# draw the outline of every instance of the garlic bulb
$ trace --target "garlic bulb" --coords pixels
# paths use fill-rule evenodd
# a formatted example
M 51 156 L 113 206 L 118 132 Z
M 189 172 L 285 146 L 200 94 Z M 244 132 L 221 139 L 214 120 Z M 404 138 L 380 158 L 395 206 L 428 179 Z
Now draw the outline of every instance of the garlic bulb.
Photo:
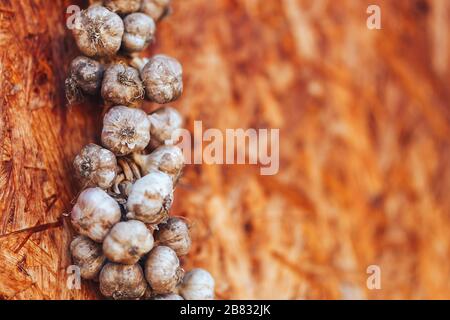
M 104 263 L 106 259 L 102 252 L 101 245 L 84 236 L 78 236 L 70 243 L 70 250 L 74 264 L 80 267 L 81 277 L 88 280 L 96 279 L 101 270 Z
M 178 142 L 182 131 L 178 130 L 181 129 L 183 123 L 183 119 L 180 113 L 175 109 L 171 107 L 164 107 L 157 110 L 148 116 L 149 120 L 151 124 L 152 147 L 156 147 L 164 145 L 172 145 Z
M 141 267 L 137 264 L 131 265 L 124 265 L 112 263 L 107 263 L 101 272 L 99 280 L 100 282 L 100 291 L 105 297 L 117 300 L 133 300 L 138 299 L 143 296 L 147 288 L 147 284 Z
M 122 47 L 125 51 L 132 53 L 133 52 L 138 52 L 142 51 L 154 40 L 156 29 L 155 23 L 152 18 L 142 13 L 134 13 L 125 17 L 124 21 L 125 31 L 123 38 Z
M 140 10 L 142 0 L 105 0 L 104 3 L 105 7 L 114 12 L 121 15 L 125 14 L 129 14 Z
M 205 270 L 201 269 L 194 269 L 186 274 L 180 286 L 179 291 L 182 297 L 186 300 L 214 300 L 214 292 L 215 282 L 213 278 L 210 273 Z
M 170 218 L 166 224 L 159 226 L 159 230 L 155 231 L 155 240 L 159 243 L 157 244 L 169 247 L 176 252 L 177 256 L 182 256 L 187 255 L 191 247 L 191 240 L 188 227 L 186 223 L 181 219 L 177 218 Z
M 82 183 L 84 187 L 93 187 L 97 186 L 103 189 L 107 189 L 111 187 L 117 174 L 117 161 L 115 155 L 110 151 L 95 144 L 89 144 L 82 149 L 79 155 L 77 155 L 74 161 L 74 167 L 76 175 Z
M 121 211 L 119 206 L 115 200 L 109 196 L 106 192 L 99 188 L 89 188 L 81 193 L 71 213 L 71 221 L 74 228 L 79 234 L 84 235 L 97 242 L 102 242 L 114 224 L 120 221 L 121 215 Z
M 181 95 L 183 91 L 183 80 L 182 78 L 183 72 L 181 64 L 174 58 L 164 55 L 156 55 L 150 59 L 141 72 L 141 77 L 143 81 L 148 99 L 153 102 L 164 104 L 177 100 Z
M 156 296 L 151 300 L 185 300 L 182 297 L 176 294 L 167 294 L 165 295 L 160 295 Z
M 73 33 L 77 44 L 79 48 L 86 56 L 93 57 L 108 57 L 112 56 L 118 52 L 120 48 L 124 31 L 124 25 L 122 19 L 116 14 L 101 6 L 93 6 L 82 12 L 78 22 L 73 29 Z
M 106 237 L 103 243 L 103 251 L 106 257 L 111 261 L 118 263 L 131 265 L 137 263 L 144 254 L 148 253 L 153 248 L 154 240 L 152 235 L 143 222 L 135 220 L 125 222 L 120 222 L 114 226 Z
M 101 93 L 104 100 L 108 103 L 115 105 L 137 106 L 145 96 L 145 91 L 138 72 L 135 68 L 127 66 L 121 63 L 117 63 L 109 66 L 105 72 L 103 80 Z
M 176 254 L 172 249 L 162 246 L 154 248 L 149 254 L 145 266 L 145 276 L 155 294 L 167 294 L 173 292 L 182 278 L 184 273 L 180 266 L 179 260 Z
M 78 102 L 84 99 L 84 94 L 94 95 L 98 93 L 100 90 L 104 72 L 104 68 L 102 64 L 92 59 L 83 56 L 79 56 L 73 60 L 70 66 L 69 75 L 65 82 L 66 97 L 70 104 Z
M 103 119 L 102 144 L 117 155 L 122 156 L 138 151 L 144 150 L 150 141 L 150 123 L 144 111 L 138 109 L 134 109 L 123 106 L 118 106 L 110 109 Z
M 71 77 L 73 77 L 77 84 L 81 89 L 84 92 L 88 94 L 94 95 L 100 91 L 104 70 L 104 66 L 100 63 L 92 59 L 83 56 L 79 56 L 73 60 L 71 64 L 69 73 Z
M 127 218 L 139 220 L 147 224 L 156 225 L 161 223 L 167 220 L 169 210 L 172 204 L 173 196 L 173 187 L 171 178 L 167 174 L 157 171 L 151 171 L 149 174 L 135 182 L 129 195 L 126 207 L 128 211 Z
M 171 177 L 175 185 L 181 175 L 184 166 L 185 160 L 182 152 L 180 148 L 176 146 L 161 146 L 154 151 L 148 155 L 144 155 L 136 153 L 133 153 L 133 159 L 140 168 L 143 175 L 147 174 L 153 170 L 158 170 L 167 174 Z
M 160 20 L 161 19 L 169 12 L 171 0 L 143 0 L 141 10 L 142 12 L 151 17 L 156 21 Z

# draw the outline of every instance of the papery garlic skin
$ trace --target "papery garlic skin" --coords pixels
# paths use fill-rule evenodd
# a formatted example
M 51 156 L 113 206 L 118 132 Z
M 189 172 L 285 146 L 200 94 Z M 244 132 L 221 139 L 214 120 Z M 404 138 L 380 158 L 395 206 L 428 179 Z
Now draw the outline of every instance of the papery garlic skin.
M 150 286 L 148 285 L 147 286 L 146 290 L 144 294 L 140 299 L 143 300 L 152 300 L 154 296 L 154 294 Z M 146 283 L 148 284 L 148 282 Z
M 185 221 L 179 218 L 170 218 L 166 223 L 159 226 L 159 230 L 155 231 L 155 239 L 159 245 L 165 246 L 169 247 L 176 252 L 177 256 L 183 256 L 188 254 L 192 244 L 189 232 L 189 228 Z
M 121 211 L 119 206 L 116 201 L 112 198 L 103 190 L 99 188 L 89 188 L 81 193 L 71 213 L 71 221 L 74 228 L 79 234 L 84 235 L 96 242 L 102 242 L 110 230 L 121 218 Z
M 80 268 L 80 274 L 83 279 L 92 280 L 97 278 L 99 274 L 106 259 L 102 251 L 101 245 L 84 236 L 78 236 L 70 243 L 70 250 L 74 264 Z
M 114 299 L 115 300 L 136 300 L 143 296 L 147 288 L 147 284 L 142 269 L 138 264 L 130 265 L 126 265 L 111 263 L 105 265 L 100 274 L 99 280 L 100 284 L 100 291 L 105 297 Z
M 137 263 L 141 257 L 148 253 L 153 248 L 154 240 L 152 235 L 143 222 L 135 220 L 129 220 L 131 221 L 121 222 L 114 226 L 104 240 L 103 245 L 103 251 L 108 260 L 118 263 L 130 265 Z
M 169 5 L 170 7 L 171 0 L 143 0 L 142 2 L 141 11 L 147 15 L 151 17 L 156 21 L 162 19 L 169 10 Z
M 104 71 L 104 66 L 100 63 L 95 60 L 82 56 L 77 56 L 71 63 L 69 74 L 74 78 L 77 84 L 83 92 L 88 93 L 86 94 L 94 95 L 98 93 L 101 87 Z
M 194 269 L 186 274 L 179 288 L 179 292 L 185 300 L 214 300 L 214 292 L 215 282 L 213 278 L 210 273 L 205 270 L 201 269 Z
M 126 51 L 130 53 L 143 51 L 154 39 L 156 31 L 156 25 L 152 18 L 142 13 L 134 13 L 125 17 L 124 21 L 125 31 L 123 38 L 122 44 L 122 48 Z
M 181 130 L 183 123 L 183 119 L 180 113 L 175 109 L 171 107 L 163 107 L 150 114 L 148 117 L 151 124 L 152 147 L 156 147 L 164 145 L 173 145 L 177 143 L 179 139 L 181 134 Z
M 141 4 L 142 0 L 104 0 L 104 6 L 110 10 L 117 13 L 121 15 L 128 14 L 139 11 L 141 7 Z
M 176 184 L 182 173 L 183 168 L 185 163 L 185 159 L 183 154 L 180 148 L 176 146 L 161 146 L 148 155 L 144 155 L 137 153 L 133 153 L 133 159 L 140 168 L 143 175 L 147 174 L 153 170 L 158 170 L 167 174 L 171 177 L 174 184 Z
M 166 104 L 176 100 L 180 97 L 183 91 L 183 70 L 181 64 L 174 58 L 162 54 L 153 56 L 141 71 L 141 77 L 144 84 L 147 97 L 150 101 L 160 104 Z
M 172 204 L 173 198 L 173 187 L 172 180 L 166 173 L 154 170 L 144 177 L 136 181 L 131 190 L 126 206 L 128 212 L 127 217 L 129 219 L 135 219 L 151 225 L 156 225 L 165 222 L 168 217 L 168 212 Z
M 185 300 L 182 297 L 176 294 L 167 294 L 165 295 L 159 295 L 152 298 L 152 300 Z
M 102 6 L 93 6 L 82 12 L 77 22 L 72 30 L 77 44 L 81 52 L 88 57 L 109 57 L 114 55 L 120 50 L 124 29 L 124 25 L 121 17 Z
M 84 94 L 94 95 L 100 92 L 101 84 L 103 79 L 104 67 L 101 63 L 87 57 L 79 56 L 72 61 L 70 66 L 68 78 L 65 81 L 65 87 L 66 97 L 70 104 L 82 101 L 84 98 Z
M 134 109 L 123 106 L 118 106 L 110 109 L 103 119 L 102 144 L 114 153 L 119 156 L 127 155 L 133 152 L 144 150 L 150 141 L 150 123 L 144 111 L 138 109 Z
M 107 189 L 111 187 L 116 177 L 118 168 L 117 165 L 117 161 L 115 155 L 110 151 L 95 144 L 89 144 L 82 149 L 79 155 L 76 156 L 74 163 L 75 174 L 81 182 L 84 187 L 95 187 L 97 186 L 103 189 Z
M 155 293 L 159 295 L 172 293 L 184 275 L 184 271 L 180 267 L 180 263 L 176 254 L 171 248 L 160 246 L 153 249 L 149 254 L 145 264 L 145 276 L 153 291 Z
M 103 99 L 108 103 L 113 105 L 136 106 L 144 99 L 145 91 L 139 75 L 139 71 L 132 67 L 127 66 L 121 63 L 117 63 L 111 65 L 106 69 L 103 80 L 101 92 Z

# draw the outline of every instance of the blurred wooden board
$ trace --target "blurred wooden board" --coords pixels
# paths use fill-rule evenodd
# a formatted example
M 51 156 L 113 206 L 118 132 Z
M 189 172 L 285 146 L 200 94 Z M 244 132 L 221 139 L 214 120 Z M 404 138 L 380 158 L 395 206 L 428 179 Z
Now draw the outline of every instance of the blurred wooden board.
M 281 165 L 279 174 L 272 177 L 261 177 L 257 166 L 189 166 L 176 195 L 174 214 L 186 216 L 193 224 L 194 249 L 184 263 L 186 269 L 196 266 L 211 270 L 217 281 L 218 298 L 265 298 L 288 299 L 323 298 L 450 298 L 450 117 L 449 113 L 450 41 L 448 37 L 450 4 L 447 0 L 423 1 L 377 1 L 382 8 L 383 30 L 373 31 L 366 29 L 366 8 L 374 1 L 230 0 L 174 0 L 174 14 L 159 25 L 157 44 L 148 52 L 172 54 L 184 64 L 186 87 L 184 97 L 174 105 L 186 116 L 186 126 L 192 130 L 194 120 L 202 120 L 205 128 L 281 128 Z M 68 64 L 78 53 L 65 24 L 65 9 L 78 1 L 1 0 L 0 8 L 0 297 L 7 299 L 98 299 L 96 284 L 83 283 L 82 290 L 67 290 L 66 268 L 70 263 L 67 247 L 72 233 L 62 214 L 69 211 L 79 188 L 72 176 L 71 161 L 84 144 L 99 140 L 102 110 L 96 100 L 69 109 L 65 107 L 63 84 Z M 368 265 L 379 265 L 382 271 L 382 289 L 370 291 L 366 287 Z

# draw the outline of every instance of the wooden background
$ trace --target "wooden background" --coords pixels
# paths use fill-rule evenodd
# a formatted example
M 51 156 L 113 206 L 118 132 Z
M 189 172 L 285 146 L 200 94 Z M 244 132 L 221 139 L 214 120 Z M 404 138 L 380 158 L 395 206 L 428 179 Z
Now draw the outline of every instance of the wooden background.
M 279 174 L 272 177 L 261 177 L 257 166 L 189 166 L 176 195 L 174 214 L 186 216 L 193 224 L 194 249 L 184 263 L 187 269 L 197 266 L 210 270 L 216 279 L 218 298 L 324 299 L 329 298 L 450 298 L 450 48 L 450 0 L 358 1 L 304 0 L 174 0 L 174 14 L 159 26 L 157 43 L 148 53 L 167 53 L 180 59 L 184 66 L 186 90 L 182 99 L 175 104 L 186 117 L 186 126 L 192 130 L 194 120 L 202 120 L 205 128 L 281 128 L 281 165 Z M 78 187 L 72 175 L 71 162 L 83 145 L 99 139 L 102 110 L 98 100 L 69 108 L 65 106 L 63 84 L 68 64 L 78 54 L 73 41 L 65 26 L 65 10 L 70 3 L 85 6 L 84 1 L 0 0 L 0 297 L 6 299 L 98 299 L 96 284 L 84 283 L 81 290 L 67 290 L 66 268 L 70 263 L 67 246 L 71 238 L 71 230 L 62 214 L 70 211 Z M 366 27 L 368 3 L 381 5 L 383 30 L 370 32 Z M 368 265 L 381 267 L 382 289 L 370 291 L 366 287 Z

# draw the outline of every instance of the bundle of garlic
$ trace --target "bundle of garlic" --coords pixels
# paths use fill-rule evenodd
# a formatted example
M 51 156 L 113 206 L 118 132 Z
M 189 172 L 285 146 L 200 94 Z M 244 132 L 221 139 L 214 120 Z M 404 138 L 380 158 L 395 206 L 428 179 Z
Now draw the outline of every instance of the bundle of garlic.
M 181 64 L 174 58 L 164 55 L 157 55 L 149 59 L 143 59 L 136 55 L 143 51 L 155 40 L 156 22 L 163 18 L 169 11 L 170 0 L 105 0 L 103 5 L 96 3 L 80 13 L 73 27 L 72 31 L 78 47 L 83 54 L 75 59 L 70 66 L 69 75 L 65 83 L 66 87 L 66 95 L 70 105 L 82 101 L 86 95 L 96 95 L 101 94 L 106 104 L 111 106 L 118 105 L 133 107 L 139 107 L 145 98 L 153 102 L 164 104 L 174 101 L 182 94 L 183 88 Z
M 191 247 L 191 241 L 188 224 L 183 219 L 169 216 L 174 190 L 185 166 L 182 150 L 176 146 L 178 139 L 177 132 L 182 126 L 182 116 L 172 107 L 162 107 L 149 115 L 138 108 L 145 97 L 153 102 L 164 104 L 174 101 L 181 95 L 183 88 L 181 64 L 173 58 L 163 55 L 157 55 L 150 59 L 142 59 L 131 55 L 131 60 L 138 68 L 128 65 L 125 59 L 115 56 L 120 52 L 131 54 L 144 50 L 154 39 L 157 22 L 169 12 L 169 0 L 105 0 L 102 4 L 94 4 L 81 13 L 79 22 L 73 32 L 78 46 L 85 56 L 78 57 L 71 64 L 66 86 L 69 103 L 79 101 L 86 94 L 92 95 L 101 94 L 109 108 L 104 117 L 100 145 L 90 144 L 84 147 L 74 160 L 75 172 L 82 185 L 82 190 L 70 215 L 72 226 L 78 234 L 72 242 L 70 248 L 74 264 L 79 267 L 82 279 L 99 281 L 100 291 L 105 297 L 114 299 L 195 300 L 214 299 L 214 280 L 206 270 L 195 269 L 185 274 L 180 264 L 180 257 L 187 255 Z

